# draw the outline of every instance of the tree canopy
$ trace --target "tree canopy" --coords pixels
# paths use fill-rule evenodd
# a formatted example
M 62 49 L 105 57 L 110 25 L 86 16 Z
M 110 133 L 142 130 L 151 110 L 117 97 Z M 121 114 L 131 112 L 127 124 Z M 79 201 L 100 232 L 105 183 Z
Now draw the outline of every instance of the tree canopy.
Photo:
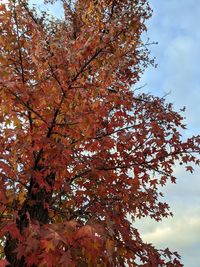
M 0 223 L 1 255 L 0 266 L 38 267 L 131 266 L 182 266 L 177 253 L 172 252 L 168 249 L 160 250 L 142 240 L 138 231 L 134 226 L 134 222 L 143 217 L 149 216 L 157 221 L 171 215 L 168 205 L 162 199 L 161 187 L 166 185 L 168 180 L 174 183 L 173 167 L 178 163 L 185 165 L 187 171 L 193 172 L 192 164 L 199 164 L 200 137 L 196 136 L 185 140 L 180 136 L 184 126 L 182 111 L 178 112 L 174 111 L 173 105 L 158 97 L 136 90 L 138 82 L 144 70 L 152 61 L 149 56 L 148 45 L 142 39 L 142 34 L 146 29 L 146 20 L 150 18 L 152 12 L 147 0 L 65 0 L 61 1 L 64 12 L 64 19 L 53 18 L 44 12 L 40 13 L 25 0 L 9 0 L 0 4 Z

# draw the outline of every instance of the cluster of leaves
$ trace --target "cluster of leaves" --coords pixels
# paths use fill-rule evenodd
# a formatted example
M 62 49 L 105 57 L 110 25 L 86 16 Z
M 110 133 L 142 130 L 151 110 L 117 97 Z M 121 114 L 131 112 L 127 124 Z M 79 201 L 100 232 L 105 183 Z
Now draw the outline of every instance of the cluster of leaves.
M 74 2 L 62 1 L 65 16 L 63 20 L 51 19 L 44 13 L 42 17 L 23 0 L 10 0 L 0 6 L 0 170 L 0 220 L 2 244 L 2 252 L 7 258 L 2 260 L 2 265 L 17 266 L 182 266 L 176 253 L 172 253 L 168 250 L 158 250 L 151 245 L 143 242 L 133 222 L 138 218 L 149 216 L 158 221 L 171 214 L 168 205 L 161 201 L 162 194 L 158 190 L 169 180 L 175 182 L 173 167 L 178 161 L 186 165 L 186 170 L 193 172 L 190 163 L 199 164 L 199 160 L 192 153 L 200 151 L 200 137 L 193 137 L 183 142 L 180 131 L 185 128 L 182 116 L 173 110 L 172 104 L 166 104 L 164 99 L 145 94 L 137 94 L 133 89 L 144 69 L 150 62 L 148 49 L 141 39 L 142 32 L 146 30 L 145 22 L 151 15 L 151 10 L 146 0 L 78 0 Z

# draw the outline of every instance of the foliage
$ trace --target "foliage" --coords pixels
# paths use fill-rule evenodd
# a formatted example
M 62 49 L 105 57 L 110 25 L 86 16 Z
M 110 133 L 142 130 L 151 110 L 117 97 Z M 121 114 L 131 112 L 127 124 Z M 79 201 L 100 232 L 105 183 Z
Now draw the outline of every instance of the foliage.
M 175 181 L 173 174 L 173 166 L 178 162 L 186 165 L 186 170 L 193 172 L 191 163 L 200 164 L 192 152 L 199 152 L 200 137 L 193 137 L 185 141 L 181 137 L 180 130 L 185 128 L 182 115 L 174 111 L 172 104 L 167 104 L 164 99 L 137 92 L 134 88 L 144 69 L 150 63 L 148 45 L 142 42 L 141 35 L 146 29 L 145 22 L 151 15 L 151 10 L 146 0 L 78 0 L 74 2 L 62 1 L 65 17 L 61 20 L 51 18 L 45 13 L 38 15 L 36 10 L 31 8 L 25 0 L 9 0 L 6 4 L 1 1 L 0 10 L 0 139 L 0 214 L 2 257 L 1 266 L 74 266 L 182 266 L 179 260 L 179 255 L 168 250 L 157 250 L 153 245 L 144 243 L 134 225 L 134 221 L 142 217 L 149 216 L 158 221 L 171 214 L 168 205 L 161 201 L 162 194 L 159 188 L 165 185 L 168 180 Z

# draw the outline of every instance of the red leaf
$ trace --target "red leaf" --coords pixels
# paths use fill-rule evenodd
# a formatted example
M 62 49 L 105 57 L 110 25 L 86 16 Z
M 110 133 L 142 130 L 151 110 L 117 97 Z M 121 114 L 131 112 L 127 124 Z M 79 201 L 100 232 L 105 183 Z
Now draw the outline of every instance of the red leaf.
M 186 170 L 191 172 L 192 174 L 194 170 L 192 166 L 186 166 Z
M 0 262 L 0 267 L 6 267 L 8 263 L 9 262 L 5 259 L 1 259 Z

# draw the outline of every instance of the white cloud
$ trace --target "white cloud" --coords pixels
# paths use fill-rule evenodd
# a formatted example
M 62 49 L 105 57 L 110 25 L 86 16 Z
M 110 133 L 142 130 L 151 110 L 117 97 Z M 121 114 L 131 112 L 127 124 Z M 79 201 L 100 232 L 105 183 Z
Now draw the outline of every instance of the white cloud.
M 177 215 L 172 219 L 166 220 L 162 223 L 158 224 L 157 225 L 153 231 L 149 232 L 143 234 L 143 239 L 147 242 L 151 242 L 159 246 L 163 248 L 164 244 L 173 248 L 173 249 L 177 249 L 177 247 L 183 248 L 187 248 L 192 245 L 197 244 L 200 242 L 200 235 L 199 237 L 200 229 L 200 215 L 194 214 L 190 214 L 192 213 L 187 211 L 187 213 L 180 214 L 179 216 Z M 197 211 L 200 212 L 200 210 Z
M 171 218 L 165 219 L 160 223 L 155 222 L 150 219 L 144 219 L 136 223 L 136 228 L 137 226 L 142 234 L 143 240 L 148 243 L 152 243 L 158 248 L 164 248 L 169 247 L 173 251 L 177 251 L 181 254 L 182 258 L 182 262 L 187 266 L 194 267 L 199 267 L 198 263 L 200 262 L 199 246 L 200 242 L 200 207 L 198 208 L 196 207 L 188 209 L 184 209 L 184 206 L 176 207 L 175 216 Z M 186 263 L 190 263 L 190 265 L 186 265 Z M 191 259 L 191 255 L 193 255 Z

